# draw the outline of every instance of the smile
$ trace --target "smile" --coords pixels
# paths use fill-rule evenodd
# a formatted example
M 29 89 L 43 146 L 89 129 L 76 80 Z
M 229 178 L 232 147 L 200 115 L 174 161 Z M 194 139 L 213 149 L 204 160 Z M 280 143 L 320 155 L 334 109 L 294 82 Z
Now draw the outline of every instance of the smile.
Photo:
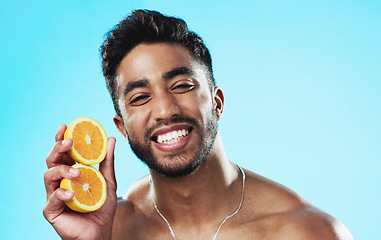
M 173 144 L 180 141 L 180 140 L 188 135 L 192 129 L 191 128 L 189 129 L 182 129 L 176 130 L 162 134 L 159 135 L 153 138 L 154 141 L 161 144 Z

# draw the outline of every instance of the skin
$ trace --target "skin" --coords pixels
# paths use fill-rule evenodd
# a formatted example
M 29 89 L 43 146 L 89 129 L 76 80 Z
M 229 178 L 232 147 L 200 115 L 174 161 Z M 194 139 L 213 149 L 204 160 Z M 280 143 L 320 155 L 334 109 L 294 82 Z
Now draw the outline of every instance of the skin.
M 72 140 L 62 141 L 65 125 L 61 125 L 56 135 L 56 144 L 47 158 L 48 169 L 44 176 L 47 193 L 47 202 L 44 209 L 44 215 L 63 239 L 111 239 L 146 239 L 172 239 L 166 224 L 156 211 L 153 204 L 154 197 L 158 207 L 171 225 L 178 239 L 212 239 L 220 224 L 225 217 L 235 211 L 240 201 L 242 188 L 242 176 L 237 166 L 228 160 L 224 150 L 221 138 L 218 132 L 205 161 L 192 173 L 180 178 L 169 178 L 150 170 L 150 175 L 144 177 L 133 184 L 120 201 L 116 202 L 116 184 L 113 166 L 113 154 L 115 139 L 110 137 L 109 150 L 105 160 L 101 163 L 100 168 L 106 179 L 108 188 L 108 197 L 104 206 L 98 211 L 88 214 L 73 213 L 64 207 L 63 201 L 73 197 L 58 186 L 60 178 L 77 178 L 78 173 L 70 173 L 70 165 L 73 161 L 66 155 L 72 144 Z M 182 146 L 174 144 L 166 148 L 150 140 L 148 146 L 155 156 L 158 164 L 166 169 L 180 169 L 190 164 L 199 149 L 203 128 L 214 111 L 217 121 L 221 119 L 224 106 L 224 96 L 221 88 L 209 89 L 204 69 L 184 47 L 175 44 L 161 43 L 139 44 L 125 56 L 118 69 L 119 103 L 122 110 L 122 118 L 114 115 L 114 121 L 118 129 L 125 137 L 139 143 L 147 141 L 143 134 L 149 129 L 155 127 L 150 136 L 177 128 L 190 128 L 190 124 L 172 123 L 164 126 L 157 124 L 180 115 L 195 118 L 201 127 L 195 127 Z M 289 189 L 281 185 L 245 169 L 246 180 L 243 205 L 239 213 L 225 222 L 218 235 L 217 239 L 341 239 L 354 239 L 344 225 L 334 218 L 311 205 Z M 185 67 L 192 70 L 193 74 L 183 73 L 164 80 L 164 74 L 179 67 Z M 148 85 L 138 87 L 124 95 L 125 85 L 142 79 L 148 80 Z M 185 82 L 195 86 L 186 92 L 183 87 L 173 87 Z M 152 186 L 148 181 L 152 177 Z

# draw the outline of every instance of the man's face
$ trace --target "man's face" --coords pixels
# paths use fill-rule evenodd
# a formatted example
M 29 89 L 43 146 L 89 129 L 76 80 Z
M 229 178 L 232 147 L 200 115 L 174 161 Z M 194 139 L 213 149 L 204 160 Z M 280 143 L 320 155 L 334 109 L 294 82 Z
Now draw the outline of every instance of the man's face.
M 218 102 L 223 98 L 221 89 L 216 93 L 210 91 L 205 70 L 184 47 L 176 44 L 160 43 L 140 44 L 130 51 L 123 59 L 118 69 L 117 73 L 119 104 L 123 118 L 115 117 L 115 122 L 118 128 L 128 140 L 134 153 L 153 170 L 167 177 L 178 177 L 188 175 L 204 162 L 214 142 L 217 132 L 217 122 L 216 107 Z

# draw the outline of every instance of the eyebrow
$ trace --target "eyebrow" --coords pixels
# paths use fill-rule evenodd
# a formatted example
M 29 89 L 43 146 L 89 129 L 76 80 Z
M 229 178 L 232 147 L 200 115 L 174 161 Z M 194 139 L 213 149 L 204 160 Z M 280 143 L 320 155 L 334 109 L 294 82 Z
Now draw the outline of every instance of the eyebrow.
M 195 72 L 191 69 L 187 67 L 183 66 L 179 67 L 178 67 L 171 70 L 162 74 L 162 78 L 165 80 L 168 80 L 180 75 L 191 75 L 191 76 L 195 75 Z
M 165 82 L 177 76 L 182 75 L 191 75 L 191 76 L 195 75 L 195 72 L 191 69 L 187 67 L 183 66 L 179 67 L 177 67 L 169 71 L 162 74 L 162 78 L 163 78 Z M 139 80 L 138 80 L 127 83 L 123 89 L 123 98 L 130 92 L 137 88 L 145 87 L 149 86 L 149 82 L 148 79 L 141 79 Z
M 127 83 L 123 89 L 123 98 L 130 92 L 135 89 L 138 88 L 145 87 L 149 86 L 149 83 L 147 79 L 142 79 L 138 80 Z

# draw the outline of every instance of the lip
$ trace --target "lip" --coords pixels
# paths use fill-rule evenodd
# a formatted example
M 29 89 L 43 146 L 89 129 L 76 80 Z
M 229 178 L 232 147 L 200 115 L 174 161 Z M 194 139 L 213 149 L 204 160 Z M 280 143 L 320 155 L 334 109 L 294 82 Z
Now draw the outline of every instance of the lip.
M 193 132 L 192 130 L 192 126 L 188 124 L 175 124 L 177 125 L 165 126 L 154 131 L 151 137 L 151 140 L 154 146 L 158 149 L 165 152 L 177 151 L 185 147 L 188 143 L 190 139 Z M 185 129 L 189 130 L 189 134 L 186 136 L 180 139 L 178 142 L 169 144 L 165 143 L 159 143 L 153 140 L 154 139 L 159 135 L 174 131 L 181 130 L 181 129 Z

